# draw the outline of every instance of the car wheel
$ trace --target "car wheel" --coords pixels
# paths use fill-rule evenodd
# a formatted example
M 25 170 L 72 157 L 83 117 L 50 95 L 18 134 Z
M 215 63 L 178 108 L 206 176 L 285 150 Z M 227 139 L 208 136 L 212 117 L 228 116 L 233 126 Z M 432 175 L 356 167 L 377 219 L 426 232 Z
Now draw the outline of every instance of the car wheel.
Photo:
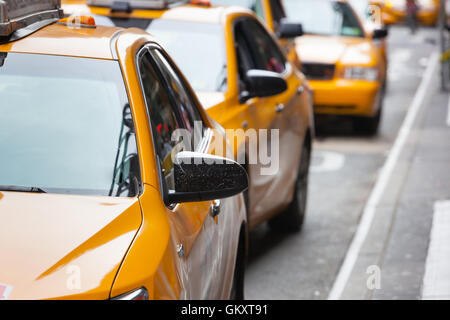
M 372 117 L 358 117 L 354 119 L 353 124 L 354 130 L 359 134 L 368 135 L 370 136 L 377 135 L 381 120 L 383 107 L 384 95 L 386 88 L 386 84 L 384 84 L 382 91 L 378 99 L 379 99 L 378 103 L 379 107 L 377 113 Z
M 358 134 L 369 135 L 373 135 L 377 134 L 379 128 L 381 117 L 381 109 L 379 109 L 376 115 L 372 117 L 363 117 L 354 119 L 354 124 L 353 122 L 354 129 Z
M 286 210 L 280 214 L 269 220 L 269 225 L 272 230 L 279 232 L 296 232 L 300 231 L 303 224 L 307 206 L 308 186 L 310 159 L 310 148 L 304 145 L 297 178 L 294 195 L 294 199 Z

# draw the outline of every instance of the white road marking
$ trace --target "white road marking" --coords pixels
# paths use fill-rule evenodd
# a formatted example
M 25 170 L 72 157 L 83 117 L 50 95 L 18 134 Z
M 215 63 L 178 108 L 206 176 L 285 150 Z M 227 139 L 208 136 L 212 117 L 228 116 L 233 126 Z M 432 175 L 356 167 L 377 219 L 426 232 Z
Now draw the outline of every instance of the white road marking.
M 404 78 L 405 72 L 409 72 L 409 67 L 407 63 L 411 59 L 412 55 L 411 49 L 398 49 L 392 53 L 389 57 L 389 70 L 388 68 L 389 81 L 398 81 Z
M 428 57 L 421 57 L 423 58 L 419 59 L 419 65 L 424 68 L 426 68 L 427 67 L 429 62 Z
M 434 214 L 429 246 L 422 291 L 422 299 L 427 300 L 433 300 L 437 299 L 442 300 L 450 300 L 450 201 L 441 201 L 434 204 Z
M 333 285 L 328 298 L 330 300 L 335 300 L 340 299 L 356 262 L 360 251 L 369 232 L 377 207 L 388 184 L 397 162 L 404 147 L 413 125 L 420 110 L 429 88 L 432 82 L 433 75 L 438 65 L 438 53 L 436 52 L 430 56 L 430 62 L 424 74 L 423 78 L 405 118 L 395 142 L 386 162 L 381 171 L 374 188 L 365 207 L 359 224 L 356 232 L 348 250 L 343 263 Z
M 412 55 L 412 53 L 411 49 L 398 49 L 391 54 L 389 60 L 390 58 L 390 63 L 395 64 L 401 63 L 405 63 L 409 61 Z
M 313 155 L 322 158 L 322 161 L 317 165 L 311 165 L 310 171 L 314 173 L 318 173 L 338 171 L 344 166 L 345 160 L 345 156 L 340 153 L 324 151 L 318 151 Z

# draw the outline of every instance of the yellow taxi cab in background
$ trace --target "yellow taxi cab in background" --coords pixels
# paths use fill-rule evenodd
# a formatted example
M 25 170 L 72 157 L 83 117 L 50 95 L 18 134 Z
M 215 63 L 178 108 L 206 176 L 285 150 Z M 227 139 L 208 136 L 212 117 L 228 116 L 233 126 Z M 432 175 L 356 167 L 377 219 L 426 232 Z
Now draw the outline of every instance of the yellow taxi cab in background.
M 280 43 L 280 45 L 288 60 L 300 69 L 301 67 L 301 62 L 296 51 L 294 39 L 302 35 L 303 34 L 302 27 L 300 24 L 293 23 L 287 20 L 281 0 L 209 0 L 214 5 L 232 6 L 230 5 L 242 6 L 255 12 L 256 15 L 265 22 L 266 27 L 276 35 Z
M 1 103 L 0 132 L 0 257 L 0 290 L 2 299 L 112 299 L 133 300 L 156 299 L 215 299 L 242 298 L 245 250 L 246 209 L 242 192 L 248 187 L 247 174 L 242 166 L 221 156 L 232 155 L 230 148 L 219 154 L 212 149 L 213 142 L 226 143 L 223 130 L 207 116 L 184 77 L 166 53 L 153 38 L 142 30 L 97 26 L 91 17 L 60 20 L 62 13 L 56 0 L 40 1 L 42 11 L 36 12 L 23 0 L 18 3 L 12 0 L 7 5 L 0 1 L 0 9 L 5 15 L 0 18 L 0 97 Z M 197 143 L 191 151 L 172 137 L 177 130 L 198 135 Z M 23 23 L 27 29 L 15 30 Z M 194 126 L 195 121 L 203 126 Z
M 389 25 L 398 23 L 402 21 L 406 18 L 406 12 L 405 8 L 406 4 L 406 0 L 371 0 L 371 4 L 377 5 L 381 8 L 382 18 L 384 24 Z
M 250 228 L 271 218 L 270 223 L 273 228 L 285 231 L 297 231 L 301 227 L 306 208 L 309 163 L 314 132 L 311 92 L 305 78 L 284 56 L 274 37 L 260 22 L 253 12 L 244 8 L 182 4 L 159 10 L 155 8 L 151 1 L 147 2 L 147 9 L 132 7 L 132 2 L 120 9 L 114 6 L 114 1 L 96 1 L 84 9 L 93 14 L 98 23 L 117 26 L 139 26 L 158 38 L 190 82 L 210 116 L 228 131 L 228 139 L 233 142 L 235 159 L 245 158 L 250 180 L 247 202 Z M 258 150 L 266 142 L 273 155 L 280 158 L 263 165 Z M 277 130 L 280 137 L 271 137 L 271 132 L 264 138 L 259 135 L 266 130 Z M 74 14 L 73 9 L 81 8 L 64 5 L 65 14 Z M 263 174 L 271 166 L 275 171 Z
M 382 29 L 374 31 L 372 36 L 368 35 L 355 13 L 347 2 L 336 0 L 284 0 L 285 11 L 290 20 L 302 23 L 305 35 L 297 39 L 297 48 L 302 64 L 302 69 L 314 91 L 314 114 L 322 114 L 348 116 L 353 118 L 354 127 L 356 131 L 367 134 L 375 134 L 378 129 L 381 116 L 384 93 L 385 65 L 379 51 L 374 44 L 373 39 L 385 38 L 387 31 Z
M 373 35 L 383 29 L 387 31 L 385 24 L 383 22 L 381 10 L 380 6 L 373 4 L 371 4 L 371 0 L 348 0 L 360 19 L 364 28 L 369 37 L 372 37 L 375 46 L 380 52 L 380 56 L 383 58 L 384 62 L 385 69 L 384 73 L 385 77 L 385 83 L 387 80 L 387 74 L 388 58 L 387 49 L 388 45 L 386 37 L 377 38 L 373 39 Z
M 382 17 L 384 22 L 386 25 L 399 23 L 404 21 L 407 15 L 406 10 L 406 0 L 371 0 L 373 4 L 380 5 L 382 12 Z M 437 25 L 439 18 L 440 0 L 416 0 L 418 7 L 417 18 L 420 23 L 424 25 L 433 26 Z

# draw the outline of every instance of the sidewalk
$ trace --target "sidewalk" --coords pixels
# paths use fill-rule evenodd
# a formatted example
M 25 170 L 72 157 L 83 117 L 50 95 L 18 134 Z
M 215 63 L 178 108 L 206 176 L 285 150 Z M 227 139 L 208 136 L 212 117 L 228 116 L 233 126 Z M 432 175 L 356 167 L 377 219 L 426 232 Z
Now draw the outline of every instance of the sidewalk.
M 450 219 L 446 219 L 450 214 L 450 210 L 442 209 L 450 198 L 450 128 L 447 122 L 449 99 L 448 94 L 440 92 L 439 68 L 435 68 L 416 118 L 380 199 L 377 203 L 370 228 L 359 251 L 354 265 L 340 297 L 342 299 L 410 299 L 433 298 L 450 298 L 450 240 L 448 236 L 450 232 Z M 374 266 L 380 270 L 380 289 L 369 289 L 367 283 Z M 436 216 L 432 234 L 433 217 L 437 207 Z M 433 240 L 429 250 L 431 232 Z

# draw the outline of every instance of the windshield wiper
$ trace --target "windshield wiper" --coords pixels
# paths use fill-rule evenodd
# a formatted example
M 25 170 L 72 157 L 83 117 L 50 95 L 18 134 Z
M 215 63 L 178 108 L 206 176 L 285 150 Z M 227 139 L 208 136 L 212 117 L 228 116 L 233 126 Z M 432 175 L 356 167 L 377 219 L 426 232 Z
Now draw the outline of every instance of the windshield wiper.
M 0 191 L 20 192 L 35 193 L 47 193 L 46 191 L 38 187 L 31 187 L 13 186 L 6 186 L 0 185 Z

